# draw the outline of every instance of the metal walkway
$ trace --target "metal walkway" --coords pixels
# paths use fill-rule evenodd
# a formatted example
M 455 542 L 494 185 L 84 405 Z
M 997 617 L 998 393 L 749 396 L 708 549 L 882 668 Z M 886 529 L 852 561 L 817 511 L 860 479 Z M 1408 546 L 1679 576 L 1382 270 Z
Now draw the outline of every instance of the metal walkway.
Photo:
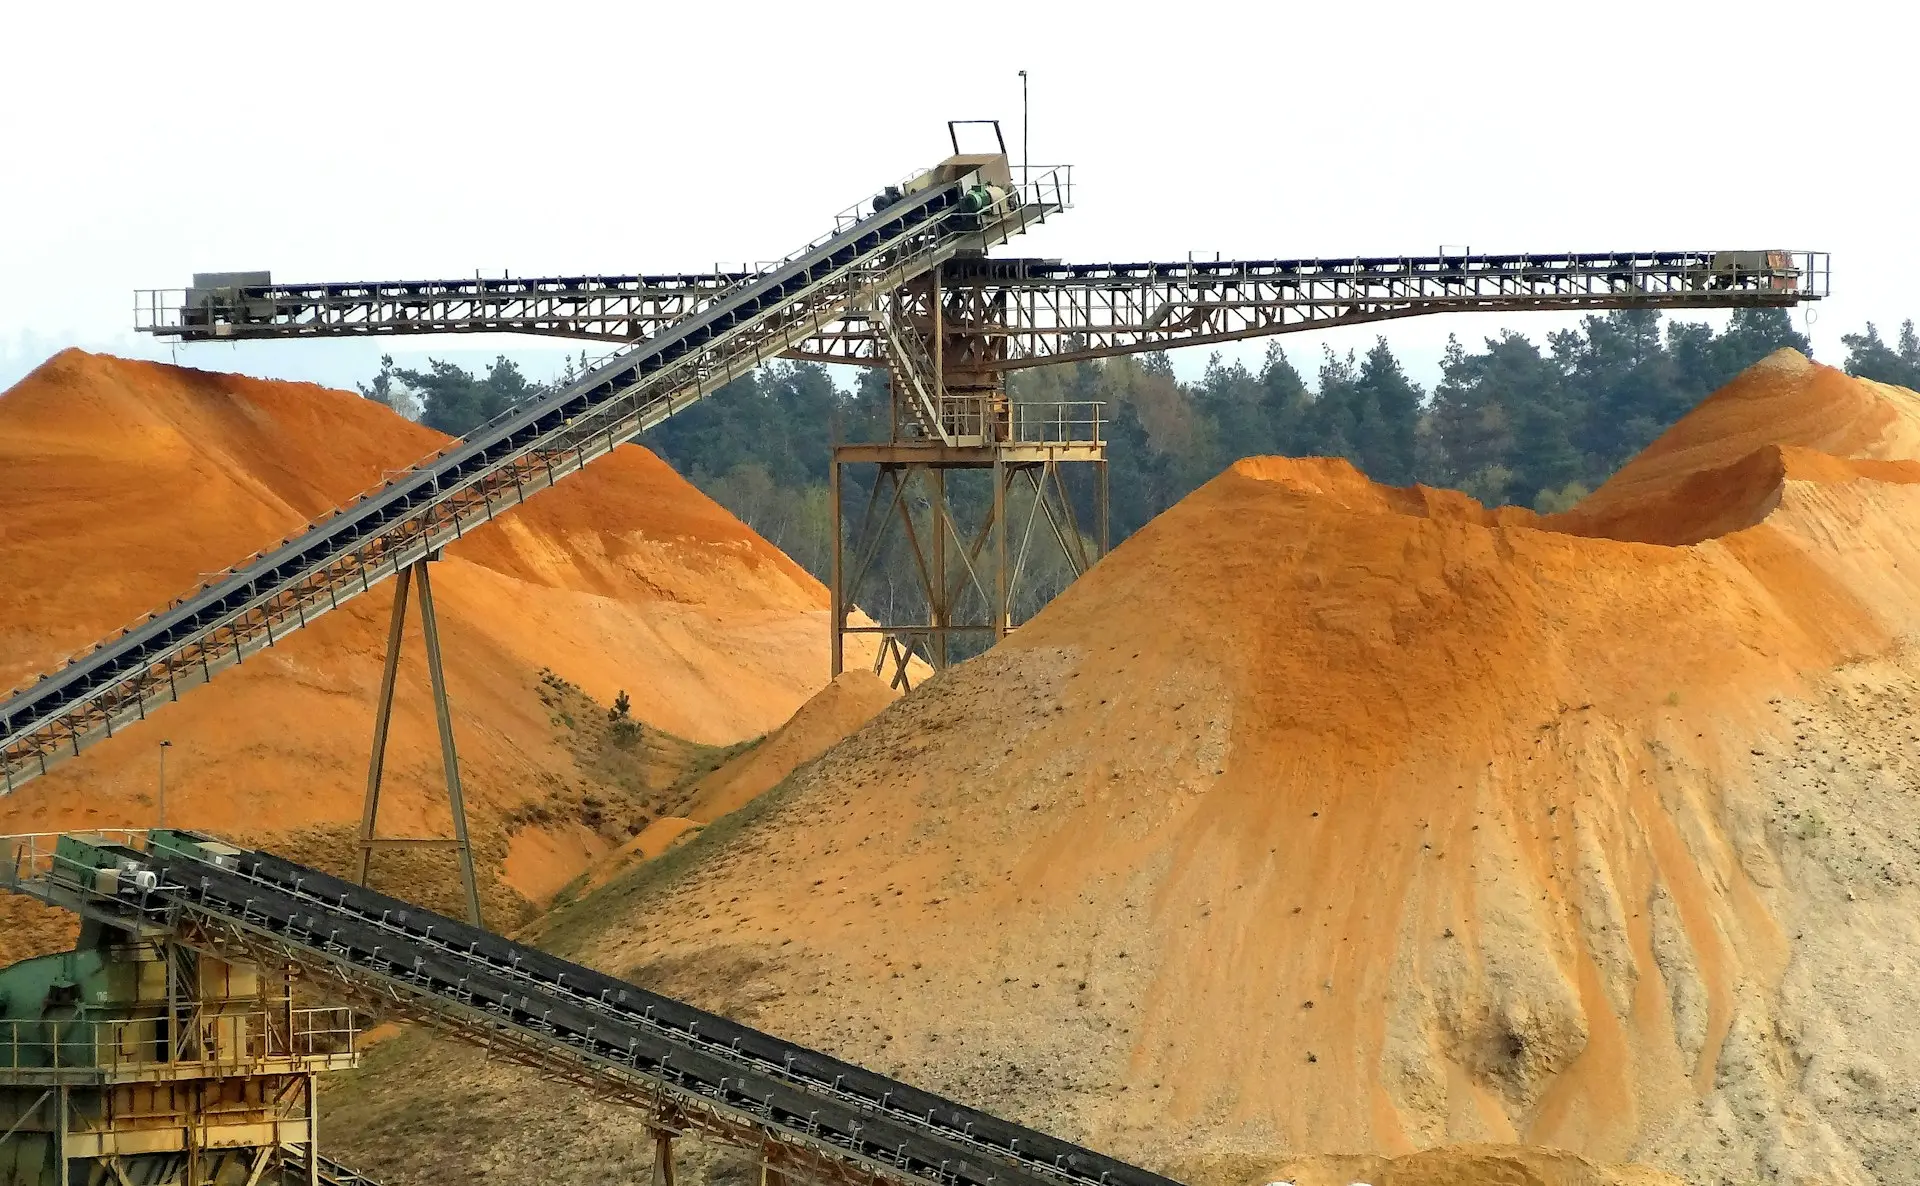
M 878 201 L 879 212 L 849 211 L 819 240 L 717 291 L 701 308 L 548 397 L 510 410 L 414 468 L 147 618 L 0 703 L 0 793 L 6 793 L 341 604 L 588 464 L 726 383 L 820 332 L 849 308 L 860 308 L 963 251 L 982 252 L 1065 208 L 1071 192 L 1065 169 L 1045 171 L 979 209 L 980 172 L 950 163 L 919 177 L 912 192 Z
M 1174 1186 L 1172 1180 L 670 999 L 537 950 L 268 854 L 209 855 L 191 833 L 153 832 L 140 847 L 88 841 L 123 862 L 114 893 L 95 890 L 97 869 L 55 859 L 49 837 L 9 838 L 13 860 L 0 868 L 0 885 L 136 934 L 159 934 L 227 961 L 294 964 L 316 982 L 384 1012 L 406 1016 L 610 1099 L 643 1108 L 657 1128 L 677 1132 L 695 1128 L 729 1143 L 759 1150 L 771 1167 L 824 1180 L 942 1184 L 946 1186 Z

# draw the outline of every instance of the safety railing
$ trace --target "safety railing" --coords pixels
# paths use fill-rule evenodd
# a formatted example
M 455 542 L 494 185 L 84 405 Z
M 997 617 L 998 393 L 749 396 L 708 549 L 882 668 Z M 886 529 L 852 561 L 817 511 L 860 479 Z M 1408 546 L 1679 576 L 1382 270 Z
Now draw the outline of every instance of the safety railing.
M 134 291 L 134 327 L 137 332 L 167 332 L 184 328 L 186 297 L 186 289 L 139 289 Z
M 1015 402 L 1012 406 L 1011 439 L 1017 443 L 1056 443 L 1099 444 L 1104 442 L 1104 402 Z
M 1013 191 L 1019 195 L 1019 205 L 1026 206 L 1052 207 L 1063 210 L 1073 207 L 1073 188 L 1072 167 L 1068 165 L 1052 166 L 1033 166 L 1028 171 L 1028 180 L 1016 183 Z
M 49 832 L 0 836 L 0 889 L 15 890 L 30 883 L 57 883 L 90 893 L 95 891 L 96 875 L 105 870 L 75 866 L 57 858 L 58 843 L 63 833 Z M 99 829 L 83 834 L 107 843 L 144 850 L 147 832 L 141 829 Z
M 0 1072 L 45 1072 L 152 1073 L 163 1067 L 179 1072 L 225 1073 L 270 1062 L 351 1061 L 357 1054 L 357 1027 L 352 1009 L 345 1007 L 183 1012 L 177 1024 L 163 1012 L 128 1016 L 0 1021 Z
M 1005 399 L 1001 397 L 945 396 L 938 401 L 938 417 L 941 434 L 948 444 L 968 446 L 988 443 L 1003 436 Z

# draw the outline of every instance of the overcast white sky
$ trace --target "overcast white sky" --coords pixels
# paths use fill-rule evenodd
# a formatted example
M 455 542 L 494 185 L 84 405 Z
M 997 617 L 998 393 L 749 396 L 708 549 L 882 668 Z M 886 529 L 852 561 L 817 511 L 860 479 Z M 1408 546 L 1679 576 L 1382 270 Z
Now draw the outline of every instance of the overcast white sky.
M 996 116 L 1018 129 L 1020 68 L 1031 72 L 1033 160 L 1075 164 L 1079 207 L 1029 239 L 1021 253 L 1082 260 L 1432 252 L 1441 242 L 1487 251 L 1789 247 L 1832 251 L 1834 295 L 1812 323 L 1817 354 L 1839 361 L 1839 335 L 1872 318 L 1887 328 L 1920 310 L 1897 278 L 1920 268 L 1912 189 L 1917 16 L 1910 4 L 1705 2 L 1122 4 L 376 4 L 172 6 L 0 3 L 0 384 L 64 345 L 152 352 L 129 333 L 132 289 L 184 285 L 193 271 L 266 268 L 286 280 L 688 269 L 781 255 L 822 232 L 834 212 L 945 153 L 945 119 Z M 554 347 L 525 339 L 183 347 L 180 362 L 341 383 L 371 371 L 378 353 L 522 353 L 537 372 Z M 1506 324 L 1541 334 L 1558 320 L 1423 318 L 1383 329 L 1425 382 L 1449 331 L 1471 340 Z M 1284 339 L 1305 370 L 1327 340 L 1342 350 L 1371 340 L 1371 331 Z

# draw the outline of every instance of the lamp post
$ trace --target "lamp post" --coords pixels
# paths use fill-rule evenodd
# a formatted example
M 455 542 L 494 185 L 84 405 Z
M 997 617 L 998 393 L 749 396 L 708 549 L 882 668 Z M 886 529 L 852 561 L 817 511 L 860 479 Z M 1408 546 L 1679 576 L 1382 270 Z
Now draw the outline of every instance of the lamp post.
M 165 808 L 166 804 L 165 793 L 165 759 L 167 751 L 172 745 L 171 740 L 160 740 L 159 746 L 158 807 L 158 826 L 164 828 L 166 824 Z
M 1028 139 L 1028 72 L 1023 69 L 1018 72 L 1022 85 L 1022 134 L 1021 138 L 1022 158 L 1021 181 L 1024 188 L 1028 178 L 1028 164 L 1029 160 Z

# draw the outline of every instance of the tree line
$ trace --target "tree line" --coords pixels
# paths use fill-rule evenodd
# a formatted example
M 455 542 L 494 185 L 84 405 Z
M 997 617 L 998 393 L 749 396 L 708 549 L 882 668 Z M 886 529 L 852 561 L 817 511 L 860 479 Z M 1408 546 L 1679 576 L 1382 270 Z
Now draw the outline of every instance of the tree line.
M 1540 341 L 1507 329 L 1473 347 L 1451 338 L 1431 392 L 1409 378 L 1384 336 L 1363 353 L 1323 351 L 1309 379 L 1277 339 L 1256 368 L 1214 356 L 1197 381 L 1179 381 L 1166 354 L 1153 353 L 1016 371 L 1009 389 L 1017 401 L 1102 401 L 1108 406 L 1110 537 L 1117 543 L 1238 458 L 1262 454 L 1344 456 L 1377 482 L 1459 488 L 1486 504 L 1562 510 L 1582 498 L 1701 400 L 1747 366 L 1782 346 L 1812 352 L 1785 310 L 1739 310 L 1721 330 L 1642 309 L 1593 315 Z M 845 388 L 818 364 L 779 362 L 736 381 L 649 432 L 642 441 L 688 479 L 818 576 L 826 576 L 832 527 L 827 485 L 833 443 L 885 439 L 890 418 L 886 373 L 866 368 Z M 479 374 L 437 359 L 424 369 L 400 368 L 388 357 L 361 393 L 443 432 L 459 435 L 554 385 L 531 381 L 504 355 Z M 1849 374 L 1920 389 L 1920 337 L 1909 320 L 1890 344 L 1873 325 L 1842 337 Z M 1080 524 L 1093 523 L 1091 482 L 1073 490 Z M 953 496 L 964 505 L 991 497 L 961 481 Z M 1030 588 L 1042 600 L 1064 576 L 1056 572 Z M 847 503 L 858 509 L 865 492 L 855 484 Z M 882 558 L 882 566 L 911 562 L 897 555 Z

